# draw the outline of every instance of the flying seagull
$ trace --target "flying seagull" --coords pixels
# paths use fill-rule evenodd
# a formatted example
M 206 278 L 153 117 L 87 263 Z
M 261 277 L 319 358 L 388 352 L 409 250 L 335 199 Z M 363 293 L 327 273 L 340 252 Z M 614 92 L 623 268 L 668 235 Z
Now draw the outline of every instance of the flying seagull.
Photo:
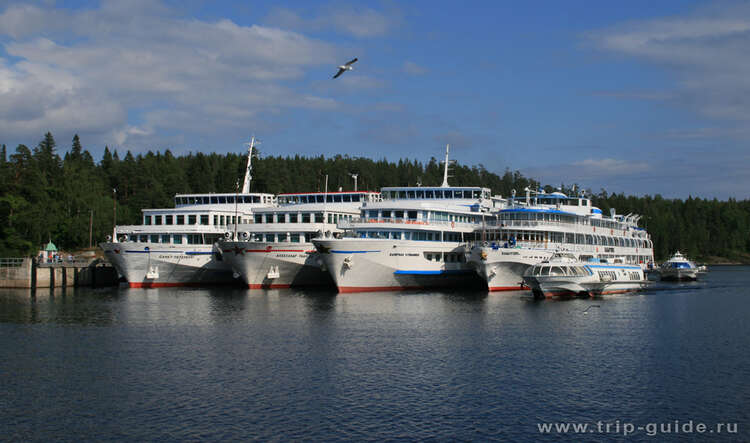
M 351 65 L 357 61 L 359 59 L 355 58 L 354 59 L 341 66 L 338 66 L 338 71 L 333 77 L 333 79 L 338 78 L 343 72 L 354 69 Z

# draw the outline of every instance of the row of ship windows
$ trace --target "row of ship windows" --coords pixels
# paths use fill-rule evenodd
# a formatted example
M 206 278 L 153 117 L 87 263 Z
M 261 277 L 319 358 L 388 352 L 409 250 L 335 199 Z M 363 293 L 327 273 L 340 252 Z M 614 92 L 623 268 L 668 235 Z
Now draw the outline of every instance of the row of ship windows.
M 218 234 L 132 234 L 123 236 L 119 241 L 133 241 L 166 244 L 186 244 L 191 245 L 212 244 L 224 237 Z
M 652 248 L 652 242 L 649 240 L 626 237 L 615 237 L 602 235 L 582 234 L 567 233 L 550 231 L 488 231 L 485 238 L 489 241 L 512 242 L 519 241 L 545 242 L 579 244 L 600 246 Z
M 473 240 L 475 235 L 464 233 L 462 238 L 462 233 L 456 232 L 449 232 L 445 231 L 441 232 L 413 231 L 406 230 L 390 231 L 379 230 L 377 231 L 364 231 L 358 232 L 359 238 L 387 239 L 400 240 L 427 241 L 459 242 Z
M 405 220 L 444 221 L 450 221 L 464 223 L 480 223 L 481 217 L 477 216 L 454 214 L 438 211 L 415 211 L 393 210 L 363 210 L 361 213 L 363 218 L 382 220 L 386 221 L 390 219 Z
M 199 215 L 144 215 L 143 224 L 146 225 L 199 225 L 209 225 L 210 216 L 206 214 Z M 220 226 L 233 225 L 237 220 L 240 223 L 248 223 L 250 220 L 237 216 L 213 215 L 213 225 Z
M 324 213 L 320 212 L 310 213 L 312 212 L 292 212 L 294 213 L 254 214 L 254 220 L 255 224 L 264 223 L 325 223 L 327 219 L 327 223 L 334 224 L 341 220 L 351 220 L 354 216 L 351 214 L 333 213 L 327 213 L 327 217 Z
M 175 197 L 175 204 L 180 205 L 219 204 L 250 203 L 266 203 L 270 204 L 274 202 L 274 197 L 270 195 L 214 195 L 210 196 L 179 196 Z
M 428 190 L 409 190 L 387 191 L 382 191 L 383 198 L 391 200 L 402 199 L 471 199 L 490 198 L 489 192 L 483 192 L 480 190 L 432 190 L 426 189 Z
M 317 194 L 313 195 L 278 196 L 279 204 L 295 204 L 318 203 L 344 203 L 366 201 L 368 201 L 367 195 L 359 194 Z M 369 200 L 373 202 L 376 198 L 377 194 L 371 194 L 372 196 Z
M 591 226 L 609 229 L 628 230 L 628 226 L 619 222 L 601 219 L 590 218 L 585 216 L 581 216 L 562 214 L 539 212 L 516 212 L 510 211 L 508 212 L 501 212 L 498 219 L 500 222 L 523 221 L 539 221 L 560 222 L 572 224 L 578 222 L 584 224 L 590 224 Z
M 253 219 L 245 218 L 238 216 L 213 215 L 213 226 L 220 226 L 234 225 L 237 220 L 240 224 L 253 222 L 258 223 L 325 223 L 326 217 L 329 224 L 336 224 L 338 220 L 345 219 L 351 220 L 354 217 L 350 214 L 327 213 L 327 217 L 321 212 L 319 213 L 293 213 L 271 214 L 256 214 Z M 143 225 L 211 225 L 211 216 L 207 214 L 201 214 L 199 215 L 145 215 L 143 221 Z

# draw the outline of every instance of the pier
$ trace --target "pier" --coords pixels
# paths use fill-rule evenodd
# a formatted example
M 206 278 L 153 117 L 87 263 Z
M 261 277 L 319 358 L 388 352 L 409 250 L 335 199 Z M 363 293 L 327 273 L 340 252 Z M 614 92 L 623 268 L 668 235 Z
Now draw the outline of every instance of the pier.
M 31 288 L 81 287 L 85 286 L 92 287 L 113 286 L 118 284 L 118 276 L 116 270 L 108 263 L 100 259 L 67 261 L 50 263 L 37 263 L 36 259 L 28 257 L 22 258 L 0 258 L 0 288 Z

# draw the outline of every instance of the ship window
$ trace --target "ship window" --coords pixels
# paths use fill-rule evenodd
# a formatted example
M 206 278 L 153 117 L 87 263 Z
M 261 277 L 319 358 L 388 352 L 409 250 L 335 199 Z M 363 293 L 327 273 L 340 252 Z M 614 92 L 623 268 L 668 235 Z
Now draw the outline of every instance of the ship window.
M 226 203 L 226 197 L 224 196 L 218 196 L 218 201 L 221 205 L 222 204 Z
M 404 218 L 404 211 L 394 211 L 394 218 L 400 219 Z
M 473 198 L 478 199 L 482 197 L 481 192 L 480 190 L 474 190 L 473 192 L 472 190 Z
M 290 213 L 289 216 L 289 223 L 298 223 L 298 214 L 296 213 Z
M 151 216 L 147 215 L 145 216 L 144 217 L 144 225 L 150 225 L 151 223 Z
M 338 194 L 333 196 L 333 201 L 338 203 L 342 202 L 342 196 Z
M 361 201 L 361 195 L 359 194 L 355 194 L 351 196 L 352 203 L 353 202 L 357 202 Z
M 216 196 L 211 196 L 210 198 L 210 202 L 213 204 L 218 204 L 218 197 Z
M 171 215 L 166 215 L 165 218 L 165 224 L 168 225 L 172 225 L 173 223 L 173 216 Z
M 159 215 L 155 215 L 157 216 L 154 216 L 154 225 L 161 225 L 162 219 L 163 218 Z
M 555 266 L 554 266 L 550 268 L 550 272 L 549 274 L 550 276 L 554 276 L 565 275 L 565 273 L 562 268 Z
M 184 225 L 184 215 L 177 215 L 176 218 L 176 224 L 180 225 Z
M 342 201 L 345 202 L 351 202 L 351 194 L 346 194 L 342 195 Z
M 200 224 L 203 225 L 208 225 L 209 223 L 209 217 L 207 214 L 204 214 L 200 215 Z
M 417 212 L 419 211 L 407 211 L 407 218 L 411 220 L 416 220 L 417 218 Z
M 300 236 L 298 233 L 294 233 L 290 235 L 290 241 L 293 243 L 299 243 L 300 241 Z
M 180 234 L 173 234 L 172 237 L 172 243 L 175 244 L 181 244 L 182 242 L 182 235 Z
M 236 202 L 234 200 L 234 196 L 227 196 L 226 199 L 227 199 L 227 203 L 232 203 Z
M 412 199 L 416 198 L 415 197 L 415 191 L 411 190 L 407 191 L 407 198 Z
M 433 199 L 434 197 L 434 191 L 432 190 L 426 190 L 425 193 L 425 198 L 429 199 Z
M 419 199 L 424 199 L 424 192 L 423 190 L 419 190 L 417 191 L 416 192 L 416 198 Z
M 315 223 L 324 223 L 324 214 L 320 212 L 316 213 L 315 214 Z
M 284 213 L 280 213 L 275 215 L 277 224 L 278 223 L 286 223 L 286 214 Z
M 153 234 L 155 235 L 150 235 L 150 242 L 153 243 L 158 243 L 159 241 L 159 235 L 157 235 Z
M 170 243 L 170 235 L 168 234 L 163 234 L 161 237 L 161 243 Z
M 311 214 L 309 213 L 302 213 L 301 216 L 301 222 L 304 223 L 310 223 L 311 218 Z
M 444 192 L 443 190 L 444 198 L 448 199 L 452 199 L 453 197 L 453 191 L 449 190 L 445 190 Z
M 195 225 L 196 223 L 196 219 L 197 219 L 196 215 L 188 215 L 188 224 L 191 225 Z

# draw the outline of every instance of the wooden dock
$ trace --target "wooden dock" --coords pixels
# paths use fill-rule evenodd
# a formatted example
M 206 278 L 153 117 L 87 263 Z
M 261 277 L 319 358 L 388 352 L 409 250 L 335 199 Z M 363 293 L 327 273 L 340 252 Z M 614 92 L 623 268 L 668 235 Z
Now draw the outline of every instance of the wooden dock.
M 108 263 L 100 259 L 68 261 L 38 264 L 34 258 L 0 258 L 0 288 L 32 288 L 79 287 L 87 286 L 92 287 L 113 286 L 118 284 L 118 276 L 116 270 Z

